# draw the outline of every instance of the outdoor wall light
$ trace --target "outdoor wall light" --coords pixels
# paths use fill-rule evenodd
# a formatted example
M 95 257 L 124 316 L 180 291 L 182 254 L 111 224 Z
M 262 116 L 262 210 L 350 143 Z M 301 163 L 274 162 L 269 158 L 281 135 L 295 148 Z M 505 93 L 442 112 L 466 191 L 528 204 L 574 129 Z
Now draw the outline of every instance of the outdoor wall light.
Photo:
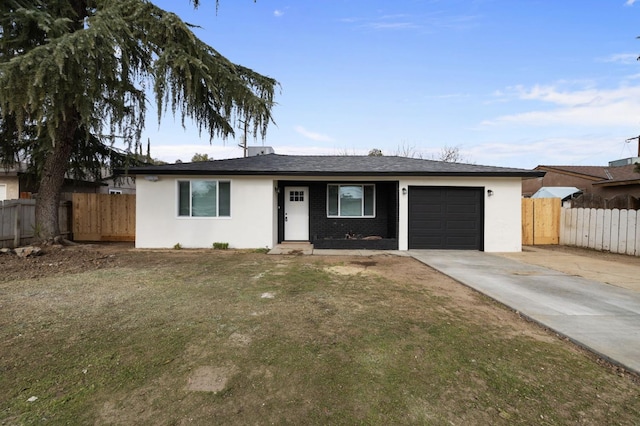
M 145 180 L 152 182 L 157 182 L 159 179 L 159 177 L 155 175 L 147 175 L 146 177 L 145 175 Z
M 402 188 L 402 194 L 405 195 L 407 194 L 407 188 Z
M 274 187 L 275 192 L 279 194 L 280 192 L 280 188 L 278 187 Z
M 489 197 L 494 195 L 494 194 L 493 190 L 489 189 L 487 190 L 487 194 Z

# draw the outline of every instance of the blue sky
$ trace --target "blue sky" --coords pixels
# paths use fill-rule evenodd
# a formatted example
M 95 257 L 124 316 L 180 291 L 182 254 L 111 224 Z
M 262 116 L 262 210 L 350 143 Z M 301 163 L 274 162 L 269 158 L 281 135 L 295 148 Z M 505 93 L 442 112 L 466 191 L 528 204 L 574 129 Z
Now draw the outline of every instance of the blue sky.
M 257 0 L 221 0 L 217 14 L 214 0 L 204 0 L 195 12 L 187 0 L 158 0 L 153 3 L 202 28 L 193 30 L 197 36 L 232 61 L 277 79 L 281 85 L 266 141 L 249 139 L 251 145 L 269 145 L 279 154 L 366 154 L 375 147 L 388 156 L 408 150 L 425 158 L 437 157 L 444 146 L 457 147 L 468 163 L 530 168 L 540 164 L 597 165 L 637 155 L 637 142 L 625 143 L 625 139 L 640 135 L 640 39 L 640 0 L 516 0 Z M 159 129 L 152 109 L 143 141 L 150 137 L 152 156 L 166 161 L 189 160 L 195 152 L 206 153 L 216 159 L 243 156 L 237 140 L 209 140 L 188 123 L 186 130 L 168 114 Z

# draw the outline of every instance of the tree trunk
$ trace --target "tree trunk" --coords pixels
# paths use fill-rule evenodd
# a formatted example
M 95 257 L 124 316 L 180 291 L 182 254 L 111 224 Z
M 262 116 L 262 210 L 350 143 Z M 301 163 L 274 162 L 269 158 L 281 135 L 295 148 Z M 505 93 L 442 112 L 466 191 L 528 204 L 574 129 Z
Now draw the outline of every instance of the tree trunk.
M 51 241 L 60 236 L 59 217 L 59 208 L 61 196 L 61 192 L 73 150 L 75 146 L 75 140 L 80 121 L 80 113 L 72 106 L 68 106 L 61 113 L 53 145 L 45 160 L 40 179 L 35 211 L 36 237 L 43 241 Z M 77 16 L 71 18 L 75 21 L 75 31 L 83 29 L 84 19 L 87 15 L 87 0 L 71 0 L 70 5 Z
M 40 180 L 36 203 L 35 213 L 36 227 L 36 237 L 44 241 L 49 241 L 60 235 L 58 215 L 62 189 L 66 173 L 69 167 L 69 163 L 74 144 L 74 139 L 78 125 L 77 115 L 72 113 L 67 115 L 67 119 L 63 121 L 58 129 L 56 141 L 45 161 Z

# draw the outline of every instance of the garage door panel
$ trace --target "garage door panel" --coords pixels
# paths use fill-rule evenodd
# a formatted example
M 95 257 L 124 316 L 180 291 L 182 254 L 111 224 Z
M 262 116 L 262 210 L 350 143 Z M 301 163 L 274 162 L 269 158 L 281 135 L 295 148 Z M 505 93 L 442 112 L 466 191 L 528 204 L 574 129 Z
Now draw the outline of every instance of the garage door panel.
M 415 240 L 415 244 L 419 246 L 427 246 L 431 247 L 436 246 L 441 246 L 445 244 L 444 238 L 440 237 L 417 237 Z
M 428 217 L 430 218 L 423 218 L 417 221 L 417 222 L 426 227 L 433 228 L 441 228 L 445 225 L 442 221 L 437 218 L 433 217 Z
M 452 205 L 469 205 L 474 203 L 477 197 L 473 196 L 468 196 L 466 195 L 464 196 L 445 197 L 447 204 Z
M 444 211 L 444 206 L 440 205 L 431 204 L 427 204 L 425 205 L 419 206 L 416 208 L 420 209 L 423 215 L 428 215 L 432 214 L 439 215 L 443 213 Z
M 450 231 L 454 231 L 458 230 L 463 231 L 477 231 L 478 229 L 477 222 L 474 220 L 459 220 L 455 221 L 447 221 L 446 224 L 445 229 Z
M 473 216 L 477 214 L 478 210 L 475 206 L 465 205 L 462 204 L 458 205 L 450 205 L 446 206 L 446 214 L 455 214 L 465 216 Z
M 409 187 L 409 248 L 420 249 L 460 249 L 483 250 L 483 188 L 441 187 Z
M 466 250 L 477 250 L 478 241 L 476 238 L 472 238 L 468 237 L 462 238 L 448 237 L 446 243 L 446 245 L 457 248 L 455 249 Z

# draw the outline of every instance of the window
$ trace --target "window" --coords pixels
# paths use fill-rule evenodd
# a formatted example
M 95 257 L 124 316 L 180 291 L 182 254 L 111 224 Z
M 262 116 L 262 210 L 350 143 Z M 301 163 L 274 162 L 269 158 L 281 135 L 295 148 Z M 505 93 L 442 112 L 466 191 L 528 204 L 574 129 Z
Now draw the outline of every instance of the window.
M 306 191 L 300 191 L 296 190 L 294 191 L 290 191 L 289 198 L 290 201 L 293 202 L 299 201 L 302 202 L 304 201 L 304 192 Z
M 369 184 L 365 185 L 353 184 L 330 184 L 327 188 L 327 213 L 329 217 L 375 217 L 374 209 L 375 201 L 375 185 Z
M 178 216 L 185 217 L 230 217 L 230 181 L 202 180 L 190 180 L 188 181 L 178 181 Z

